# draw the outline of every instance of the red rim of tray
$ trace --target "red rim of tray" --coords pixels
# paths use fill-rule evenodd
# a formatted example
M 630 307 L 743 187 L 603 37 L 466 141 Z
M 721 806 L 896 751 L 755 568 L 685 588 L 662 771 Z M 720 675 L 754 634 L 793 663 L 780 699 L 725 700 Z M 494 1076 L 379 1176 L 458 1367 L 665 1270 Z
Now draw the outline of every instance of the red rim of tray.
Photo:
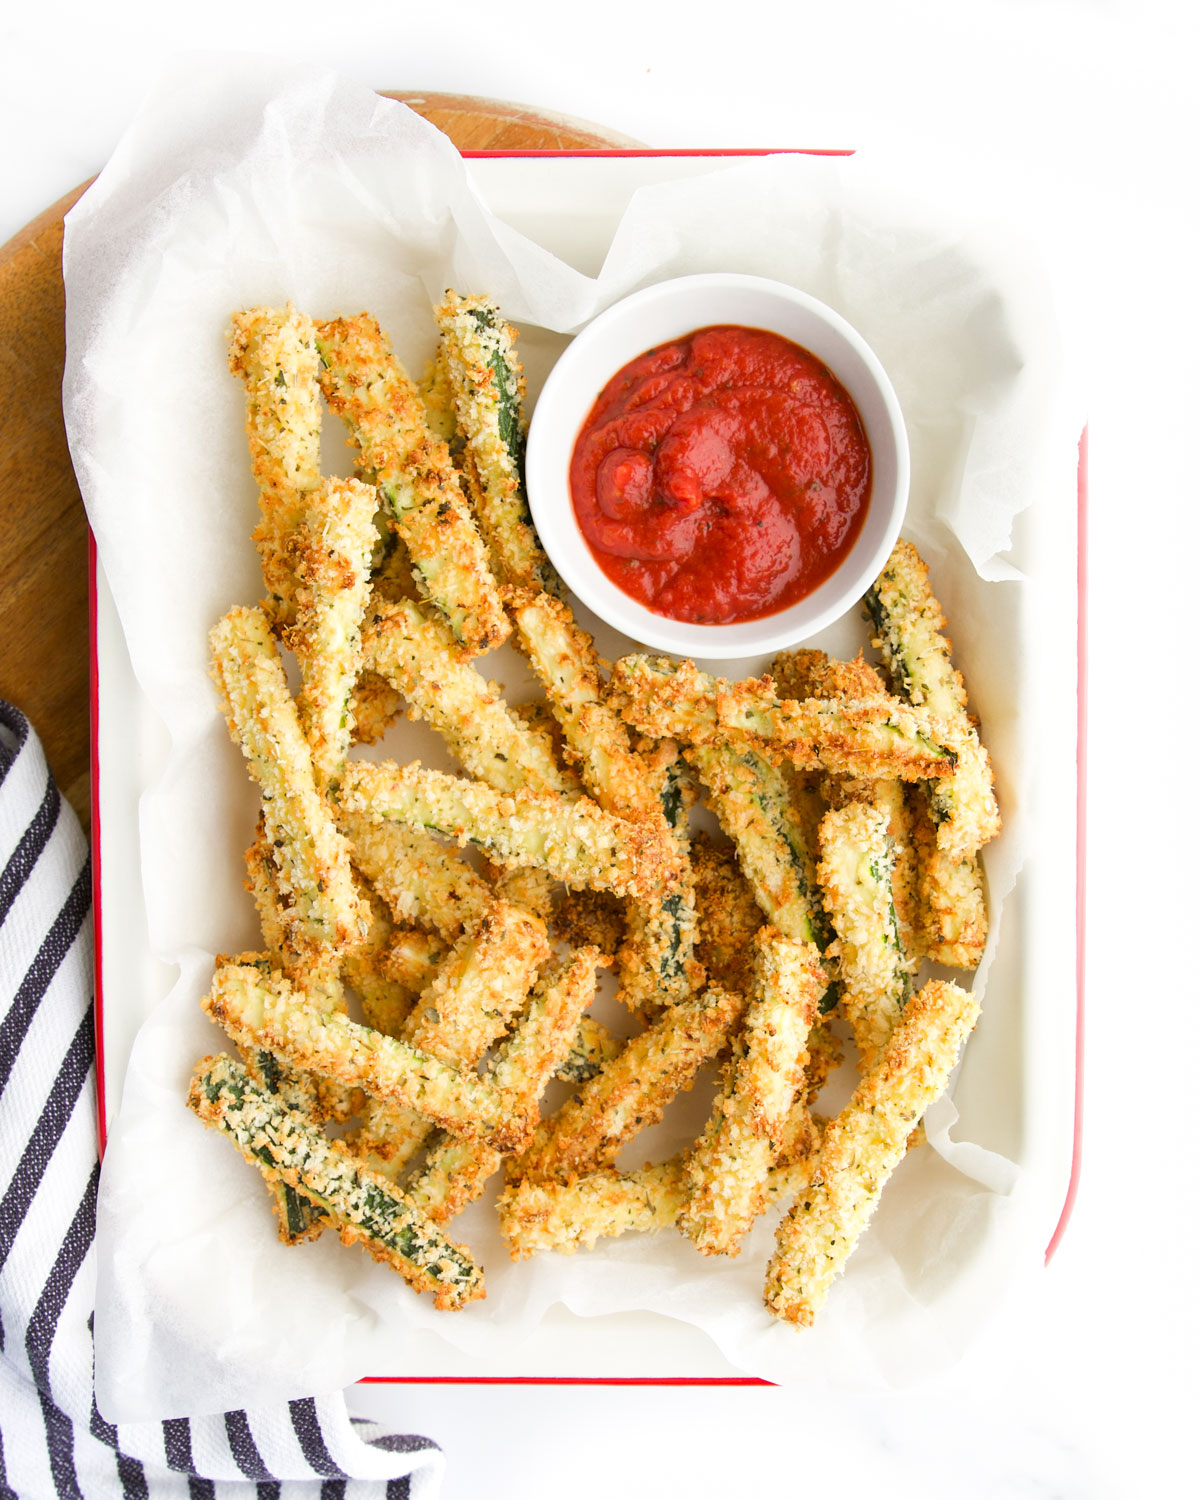
M 1082 1134 L 1085 927 L 1087 640 L 1087 428 L 1079 443 L 1077 498 L 1077 533 L 1076 914 L 1076 1028 L 1073 1143 L 1071 1167 L 1063 1208 L 1043 1258 L 1048 1263 L 1062 1240 L 1075 1203 L 1080 1175 Z M 106 1081 L 104 1065 L 100 809 L 98 739 L 99 699 L 98 693 L 96 545 L 89 527 L 88 540 L 90 661 L 89 684 L 91 817 L 95 976 L 94 1004 L 99 1152 L 104 1155 L 107 1134 Z M 416 1384 L 676 1386 L 767 1386 L 773 1383 L 755 1377 L 605 1376 L 448 1376 L 392 1375 L 363 1377 L 358 1384 Z M 850 148 L 688 148 L 684 149 L 600 148 L 587 150 L 466 150 L 459 153 L 466 159 L 529 159 L 761 157 L 786 154 L 837 157 L 852 156 Z

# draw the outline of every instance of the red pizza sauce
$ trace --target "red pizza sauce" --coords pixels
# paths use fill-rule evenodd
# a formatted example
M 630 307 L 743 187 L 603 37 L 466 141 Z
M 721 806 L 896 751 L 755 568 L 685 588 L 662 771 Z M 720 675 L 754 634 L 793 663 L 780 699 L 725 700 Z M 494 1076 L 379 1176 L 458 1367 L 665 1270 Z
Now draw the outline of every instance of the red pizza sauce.
M 780 611 L 809 594 L 834 572 L 860 532 L 871 495 L 871 454 L 857 409 L 835 376 L 807 350 L 771 332 L 735 326 L 712 326 L 650 350 L 622 368 L 602 391 L 578 435 L 569 472 L 573 505 L 584 538 L 602 570 L 620 589 L 658 614 L 693 623 L 719 624 L 756 619 Z

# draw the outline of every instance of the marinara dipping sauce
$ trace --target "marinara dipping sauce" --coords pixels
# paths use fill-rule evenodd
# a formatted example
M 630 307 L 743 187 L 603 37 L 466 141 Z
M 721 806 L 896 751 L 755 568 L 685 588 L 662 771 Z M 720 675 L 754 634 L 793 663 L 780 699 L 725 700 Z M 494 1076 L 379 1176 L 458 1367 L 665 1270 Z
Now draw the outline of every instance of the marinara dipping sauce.
M 855 404 L 831 372 L 811 353 L 771 331 L 735 326 L 711 326 L 652 349 L 623 367 L 604 388 L 579 433 L 569 470 L 572 501 L 583 536 L 601 569 L 616 586 L 654 612 L 690 623 L 721 624 L 755 619 L 778 612 L 808 595 L 833 573 L 858 537 L 869 504 L 872 469 L 869 446 Z

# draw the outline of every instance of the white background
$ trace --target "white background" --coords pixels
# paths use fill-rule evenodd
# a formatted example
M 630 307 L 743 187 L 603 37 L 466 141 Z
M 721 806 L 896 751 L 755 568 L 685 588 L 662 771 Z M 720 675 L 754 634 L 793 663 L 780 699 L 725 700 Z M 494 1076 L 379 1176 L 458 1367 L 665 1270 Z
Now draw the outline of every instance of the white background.
M 1059 277 L 1064 323 L 1085 390 L 1091 446 L 1088 979 L 1083 1174 L 1072 1223 L 1051 1266 L 948 1377 L 885 1400 L 800 1402 L 786 1391 L 410 1387 L 406 1426 L 437 1438 L 448 1454 L 445 1500 L 751 1493 L 923 1496 L 1140 1497 L 1190 1492 L 1194 1482 L 1197 1200 L 1191 1074 L 1198 988 L 1189 939 L 1195 930 L 1195 771 L 1184 750 L 1194 683 L 1189 565 L 1195 555 L 1198 253 L 1195 199 L 1197 25 L 1185 0 L 848 0 L 751 0 L 655 5 L 652 0 L 610 0 L 605 6 L 463 0 L 438 14 L 403 3 L 211 0 L 204 6 L 2 1 L 0 24 L 7 129 L 0 164 L 0 242 L 102 165 L 162 62 L 191 47 L 264 51 L 331 65 L 374 86 L 481 93 L 586 118 L 654 146 L 904 146 L 944 158 L 947 191 L 989 195 L 1029 227 Z

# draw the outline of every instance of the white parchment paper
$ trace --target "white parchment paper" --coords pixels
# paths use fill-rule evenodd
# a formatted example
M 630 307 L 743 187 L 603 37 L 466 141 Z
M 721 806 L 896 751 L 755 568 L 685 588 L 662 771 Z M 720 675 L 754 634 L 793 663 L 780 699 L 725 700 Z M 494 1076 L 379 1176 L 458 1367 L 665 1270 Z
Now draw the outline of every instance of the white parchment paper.
M 993 1148 L 1006 1127 L 957 1140 L 955 1103 L 942 1100 L 927 1118 L 931 1148 L 906 1159 L 818 1325 L 807 1333 L 772 1323 L 760 1306 L 775 1220 L 763 1220 L 736 1261 L 707 1260 L 672 1235 L 602 1244 L 592 1254 L 509 1263 L 487 1199 L 453 1226 L 487 1267 L 488 1298 L 458 1314 L 438 1314 L 391 1273 L 326 1237 L 295 1252 L 278 1245 L 260 1179 L 182 1103 L 194 1061 L 223 1044 L 198 1007 L 217 954 L 255 946 L 257 925 L 242 883 L 256 797 L 206 679 L 208 629 L 229 607 L 262 594 L 251 532 L 257 509 L 243 438 L 243 394 L 224 364 L 230 313 L 241 306 L 290 301 L 318 318 L 368 309 L 380 317 L 404 363 L 419 372 L 435 344 L 430 302 L 445 286 L 493 292 L 525 332 L 533 390 L 561 339 L 618 296 L 666 275 L 724 267 L 790 280 L 839 308 L 873 344 L 895 384 L 909 428 L 915 482 L 906 531 L 928 557 L 997 769 L 1007 828 L 986 859 L 995 926 L 980 985 L 1003 933 L 1002 909 L 1021 868 L 1031 740 L 1019 714 L 1022 563 L 1012 524 L 1025 505 L 1056 503 L 1071 492 L 1075 427 L 1062 404 L 1053 316 L 1041 281 L 995 227 L 958 222 L 950 200 L 858 158 L 764 157 L 637 191 L 593 280 L 491 216 L 451 144 L 409 111 L 339 78 L 259 59 L 192 60 L 158 84 L 99 180 L 69 217 L 67 229 L 68 357 L 64 396 L 72 454 L 138 681 L 171 735 L 170 761 L 140 802 L 140 840 L 151 949 L 180 979 L 137 1036 L 100 1187 L 96 1364 L 98 1404 L 109 1419 L 151 1420 L 336 1389 L 364 1374 L 401 1366 L 414 1329 L 430 1329 L 494 1374 L 555 1301 L 584 1316 L 646 1308 L 703 1328 L 738 1368 L 778 1382 L 864 1386 L 909 1378 L 955 1357 L 1015 1269 L 1042 1253 L 1022 1192 L 1021 1165 Z M 640 1162 L 693 1139 L 707 1104 L 700 1088 L 629 1155 Z M 500 657 L 483 665 L 518 700 L 533 693 L 527 668 Z M 409 725 L 389 751 L 440 761 L 431 739 Z M 820 642 L 853 652 L 866 637 L 853 621 Z M 998 1066 L 1013 1067 L 1012 1055 L 988 1040 L 986 1012 L 971 1047 L 997 1046 Z M 326 465 L 346 470 L 341 438 L 331 432 Z M 606 653 L 629 644 L 600 632 Z

